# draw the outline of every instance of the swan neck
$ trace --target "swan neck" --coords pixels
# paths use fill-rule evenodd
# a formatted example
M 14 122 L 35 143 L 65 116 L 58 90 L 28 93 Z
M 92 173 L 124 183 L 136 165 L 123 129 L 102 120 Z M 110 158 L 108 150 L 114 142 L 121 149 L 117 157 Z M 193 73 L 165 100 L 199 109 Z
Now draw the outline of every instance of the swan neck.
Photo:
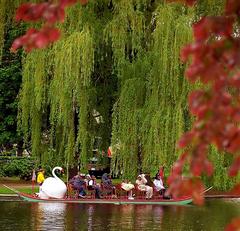
M 52 171 L 52 174 L 55 179 L 60 180 L 59 177 L 56 176 L 55 171 L 55 170 L 59 169 L 60 170 L 62 169 L 59 167 L 54 167 Z

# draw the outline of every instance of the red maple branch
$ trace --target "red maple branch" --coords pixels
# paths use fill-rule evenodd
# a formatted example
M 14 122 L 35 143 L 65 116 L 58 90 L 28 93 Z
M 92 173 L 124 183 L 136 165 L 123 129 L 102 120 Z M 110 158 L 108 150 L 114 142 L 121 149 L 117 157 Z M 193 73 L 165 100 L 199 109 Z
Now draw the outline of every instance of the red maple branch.
M 205 188 L 199 177 L 204 173 L 210 176 L 213 172 L 213 165 L 208 159 L 208 149 L 211 144 L 215 145 L 219 151 L 224 151 L 234 156 L 233 162 L 229 169 L 228 174 L 232 177 L 237 175 L 240 169 L 240 130 L 239 126 L 240 118 L 240 102 L 239 98 L 240 76 L 239 66 L 240 62 L 240 40 L 239 33 L 234 31 L 234 27 L 239 19 L 240 15 L 240 1 L 236 0 L 227 0 L 224 15 L 204 17 L 200 21 L 193 25 L 194 40 L 192 44 L 185 46 L 182 50 L 181 57 L 184 62 L 191 58 L 191 63 L 186 71 L 186 76 L 190 82 L 200 81 L 207 86 L 203 89 L 193 91 L 189 97 L 189 107 L 191 114 L 195 117 L 195 121 L 191 130 L 183 135 L 178 143 L 178 147 L 185 150 L 173 167 L 172 172 L 168 180 L 170 185 L 169 192 L 176 196 L 187 194 L 191 194 L 196 204 L 202 204 L 204 200 L 201 191 Z M 225 229 L 229 231 L 237 230 L 240 225 L 240 219 L 235 219 Z M 189 164 L 190 168 L 191 176 L 186 179 L 182 178 L 183 169 L 185 164 Z M 234 193 L 240 193 L 240 186 L 239 184 L 234 187 Z M 184 2 L 191 5 L 197 1 L 183 1 Z
M 16 52 L 16 50 L 22 47 L 29 53 L 32 49 L 39 48 L 43 48 L 54 42 L 58 40 L 60 36 L 60 31 L 54 26 L 58 22 L 63 22 L 65 17 L 65 8 L 73 5 L 77 3 L 77 0 L 60 0 L 56 3 L 51 1 L 42 3 L 27 3 L 23 4 L 17 9 L 16 16 L 16 21 L 36 22 L 41 21 L 43 24 L 42 28 L 38 30 L 31 28 L 26 32 L 26 34 L 16 39 L 13 43 L 11 49 L 12 52 Z M 87 4 L 88 0 L 79 0 L 82 5 Z

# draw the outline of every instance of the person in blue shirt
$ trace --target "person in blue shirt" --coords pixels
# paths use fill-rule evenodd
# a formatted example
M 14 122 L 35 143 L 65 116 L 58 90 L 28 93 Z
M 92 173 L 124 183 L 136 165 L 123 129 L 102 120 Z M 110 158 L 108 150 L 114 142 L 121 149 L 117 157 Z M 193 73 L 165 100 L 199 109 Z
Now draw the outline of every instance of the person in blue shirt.
M 79 174 L 75 176 L 68 182 L 72 185 L 73 189 L 78 191 L 79 195 L 79 197 L 84 198 L 85 198 L 86 194 L 85 190 L 86 186 L 86 183 L 83 176 L 80 174 Z

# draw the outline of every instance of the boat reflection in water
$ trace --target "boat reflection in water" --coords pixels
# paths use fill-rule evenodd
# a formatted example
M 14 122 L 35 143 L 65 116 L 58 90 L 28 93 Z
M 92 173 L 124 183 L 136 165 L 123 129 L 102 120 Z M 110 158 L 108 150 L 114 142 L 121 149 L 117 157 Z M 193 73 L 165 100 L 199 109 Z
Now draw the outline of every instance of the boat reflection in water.
M 36 230 L 64 230 L 65 224 L 65 219 L 64 219 L 66 212 L 66 204 L 62 203 L 35 203 L 37 204 L 32 204 L 32 209 L 34 210 L 35 216 L 32 216 L 32 224 L 34 224 L 35 231 Z
M 91 204 L 75 204 L 53 203 L 32 203 L 33 214 L 37 215 L 32 218 L 33 230 L 86 230 L 90 231 L 95 230 L 105 230 L 104 227 L 110 230 L 119 230 L 119 226 L 124 230 L 146 230 L 146 227 L 153 229 L 168 230 L 169 226 L 168 218 L 164 215 L 168 214 L 167 216 L 175 214 L 177 218 L 181 218 L 181 207 L 171 206 L 147 205 L 109 205 L 105 204 L 101 205 Z M 171 225 L 180 230 L 180 227 L 175 227 L 175 223 Z
M 93 205 L 89 205 L 87 209 L 88 217 L 88 223 L 87 221 L 88 225 L 88 231 L 92 231 L 93 229 L 94 221 L 93 217 L 94 211 L 94 206 Z
M 32 231 L 39 230 L 43 231 L 48 230 L 65 230 L 63 231 L 86 230 L 90 231 L 105 230 L 113 231 L 124 230 L 147 230 L 151 231 L 156 230 L 163 231 L 167 230 L 184 231 L 196 230 L 197 226 L 201 230 L 223 230 L 233 217 L 240 215 L 240 201 L 209 200 L 205 205 L 200 207 L 196 206 L 170 206 L 148 205 L 126 205 L 96 204 L 76 204 L 54 203 L 30 203 L 22 202 L 23 206 L 19 206 L 19 202 L 14 202 L 10 204 L 6 205 L 0 203 L 1 210 L 4 211 L 0 215 L 0 230 L 6 230 L 1 228 L 8 224 L 9 230 L 26 230 Z M 18 229 L 14 229 L 13 225 L 18 226 Z

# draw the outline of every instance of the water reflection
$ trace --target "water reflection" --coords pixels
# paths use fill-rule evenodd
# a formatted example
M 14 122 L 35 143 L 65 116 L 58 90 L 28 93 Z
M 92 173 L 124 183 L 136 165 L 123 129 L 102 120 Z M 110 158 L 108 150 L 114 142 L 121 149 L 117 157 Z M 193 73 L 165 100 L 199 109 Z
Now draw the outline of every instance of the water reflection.
M 93 231 L 98 230 L 133 230 L 186 231 L 194 231 L 223 230 L 225 225 L 235 216 L 240 216 L 240 201 L 235 199 L 226 201 L 220 200 L 208 201 L 204 207 L 190 206 L 170 206 L 148 205 L 100 205 L 49 203 L 4 202 L 0 202 L 1 213 L 0 214 L 0 230 L 14 230 L 18 231 L 33 230 L 68 230 L 72 231 L 83 230 Z
M 43 230 L 41 231 L 48 230 L 64 230 L 65 224 L 65 220 L 63 219 L 65 216 L 66 211 L 66 207 L 67 205 L 63 203 L 33 203 L 32 206 L 32 210 L 34 215 L 36 216 L 32 216 L 32 224 L 34 224 L 34 229 L 37 230 Z
M 89 205 L 87 209 L 88 215 L 88 231 L 92 231 L 93 230 L 93 226 L 94 218 L 93 220 L 94 206 L 93 205 Z

